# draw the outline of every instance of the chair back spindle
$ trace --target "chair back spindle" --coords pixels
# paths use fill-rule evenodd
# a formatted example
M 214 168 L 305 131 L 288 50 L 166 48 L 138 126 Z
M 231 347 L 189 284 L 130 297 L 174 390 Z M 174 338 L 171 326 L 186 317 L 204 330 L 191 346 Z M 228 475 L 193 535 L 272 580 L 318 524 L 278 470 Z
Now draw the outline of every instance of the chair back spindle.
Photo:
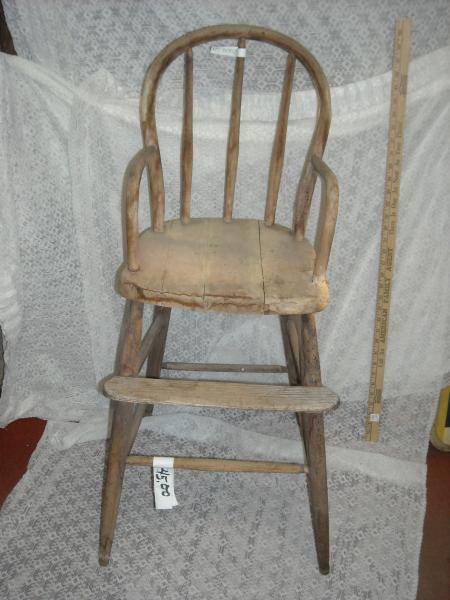
M 293 231 L 298 239 L 303 238 L 316 179 L 316 175 L 312 163 L 313 157 L 322 157 L 327 139 L 331 117 L 330 95 L 328 83 L 319 64 L 306 48 L 284 34 L 262 27 L 242 25 L 222 25 L 202 28 L 184 35 L 167 45 L 156 57 L 147 71 L 142 89 L 140 111 L 144 147 L 153 147 L 150 183 L 152 226 L 153 231 L 164 231 L 164 183 L 155 117 L 156 92 L 162 74 L 178 55 L 184 54 L 184 99 L 181 153 L 181 221 L 188 224 L 190 216 L 193 164 L 193 48 L 198 45 L 223 39 L 236 39 L 239 48 L 245 48 L 247 40 L 262 42 L 276 46 L 287 53 L 287 60 L 269 171 L 267 194 L 264 221 L 267 226 L 274 224 L 284 159 L 289 111 L 296 61 L 301 62 L 310 76 L 317 92 L 318 104 L 315 127 L 298 186 L 293 213 Z M 232 93 L 230 123 L 226 159 L 223 218 L 226 222 L 232 220 L 238 161 L 242 95 L 245 57 L 237 55 L 236 59 Z
M 230 124 L 227 149 L 225 180 L 224 209 L 224 218 L 227 222 L 231 221 L 232 217 L 239 151 L 240 120 L 244 69 L 245 58 L 237 56 L 236 59 L 232 94 L 231 107 Z M 244 38 L 239 38 L 238 45 L 239 48 L 245 48 L 246 44 Z
M 181 221 L 186 224 L 190 221 L 190 212 L 192 185 L 193 157 L 193 53 L 192 48 L 188 48 L 185 53 L 184 86 L 184 107 L 181 149 Z
M 295 57 L 290 53 L 287 57 L 284 79 L 278 118 L 272 152 L 269 174 L 267 197 L 264 220 L 266 225 L 270 227 L 274 223 L 281 177 L 283 168 L 285 149 L 287 129 L 291 96 L 293 84 L 295 68 Z

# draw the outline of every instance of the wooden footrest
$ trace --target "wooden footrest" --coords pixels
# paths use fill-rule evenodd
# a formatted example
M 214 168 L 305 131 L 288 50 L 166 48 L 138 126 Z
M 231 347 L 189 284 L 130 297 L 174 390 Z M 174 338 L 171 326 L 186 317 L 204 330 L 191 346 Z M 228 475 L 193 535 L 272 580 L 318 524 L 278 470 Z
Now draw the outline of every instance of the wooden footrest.
M 213 458 L 181 457 L 174 457 L 174 469 L 196 470 L 218 472 L 240 472 L 263 473 L 289 473 L 293 474 L 302 473 L 308 473 L 308 468 L 305 464 L 293 463 L 242 460 Z M 140 466 L 152 467 L 154 456 L 144 455 L 129 455 L 126 460 L 127 465 Z
M 325 386 L 309 387 L 281 385 L 253 384 L 210 381 L 199 381 L 172 379 L 157 379 L 137 377 L 125 377 L 115 376 L 105 382 L 104 389 L 107 396 L 116 401 L 155 405 L 162 404 L 234 409 L 304 412 L 315 413 L 327 411 L 337 406 L 339 401 L 337 395 Z

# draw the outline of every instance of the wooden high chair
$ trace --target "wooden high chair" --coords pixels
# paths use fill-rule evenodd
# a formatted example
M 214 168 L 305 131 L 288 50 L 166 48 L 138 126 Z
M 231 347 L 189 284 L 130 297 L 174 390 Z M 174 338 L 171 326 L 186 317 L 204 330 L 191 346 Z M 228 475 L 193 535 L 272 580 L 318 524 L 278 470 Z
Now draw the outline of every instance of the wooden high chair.
M 175 457 L 175 468 L 227 471 L 305 473 L 307 477 L 313 526 L 320 572 L 329 573 L 329 528 L 323 414 L 337 405 L 337 396 L 321 384 L 320 368 L 314 314 L 327 306 L 329 300 L 326 272 L 338 210 L 338 184 L 335 176 L 322 159 L 330 124 L 330 97 L 328 83 L 318 62 L 302 45 L 282 34 L 266 28 L 243 25 L 221 25 L 202 28 L 176 39 L 159 53 L 147 71 L 143 85 L 140 110 L 144 146 L 129 163 L 124 182 L 126 209 L 126 261 L 119 271 L 119 291 L 127 300 L 119 357 L 119 375 L 108 380 L 103 388 L 112 401 L 112 421 L 102 505 L 99 560 L 101 565 L 108 565 L 116 522 L 124 472 L 126 464 L 152 465 L 152 457 L 129 455 L 142 418 L 156 404 L 168 404 L 273 411 L 296 412 L 305 448 L 305 464 Z M 229 135 L 227 151 L 223 218 L 190 219 L 193 153 L 193 48 L 200 44 L 227 38 L 237 39 Z M 268 43 L 287 51 L 286 67 L 270 167 L 264 220 L 232 219 L 238 156 L 242 87 L 247 39 Z M 287 365 L 213 365 L 189 363 L 163 363 L 164 349 L 172 307 L 196 310 L 279 315 Z M 317 121 L 302 173 L 294 205 L 292 230 L 275 224 L 276 205 L 282 171 L 290 102 L 296 60 L 304 65 L 316 88 L 318 100 Z M 182 53 L 185 61 L 184 116 L 181 143 L 181 215 L 179 220 L 164 221 L 165 202 L 163 177 L 155 118 L 155 103 L 158 84 L 165 69 Z M 290 385 L 261 385 L 229 382 L 160 379 L 161 368 L 212 371 L 287 372 Z M 148 173 L 151 201 L 151 227 L 138 234 L 138 204 L 140 181 L 144 167 Z M 317 175 L 321 180 L 321 206 L 315 245 L 305 239 L 304 234 Z M 146 302 L 155 305 L 152 325 L 142 338 L 143 307 Z M 138 376 L 147 359 L 146 378 Z

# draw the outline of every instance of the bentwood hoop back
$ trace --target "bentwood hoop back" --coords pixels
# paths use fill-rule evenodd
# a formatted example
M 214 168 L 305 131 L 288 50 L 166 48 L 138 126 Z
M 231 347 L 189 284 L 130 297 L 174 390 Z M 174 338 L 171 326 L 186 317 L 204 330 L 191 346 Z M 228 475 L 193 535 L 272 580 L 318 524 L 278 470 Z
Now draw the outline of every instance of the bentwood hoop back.
M 312 157 L 322 158 L 327 139 L 331 120 L 331 110 L 329 86 L 321 67 L 311 53 L 296 41 L 280 33 L 266 28 L 235 25 L 221 25 L 203 28 L 180 37 L 164 48 L 157 56 L 146 73 L 141 95 L 140 114 L 144 146 L 153 146 L 156 150 L 153 162 L 155 173 L 154 181 L 160 183 L 152 192 L 152 201 L 155 205 L 152 214 L 154 231 L 162 231 L 164 218 L 164 190 L 155 114 L 157 88 L 163 73 L 176 57 L 185 53 L 185 108 L 183 134 L 183 149 L 182 206 L 183 216 L 189 218 L 190 188 L 192 173 L 192 142 L 193 48 L 201 44 L 229 38 L 237 39 L 240 48 L 245 48 L 247 39 L 268 43 L 285 50 L 287 54 L 286 74 L 274 147 L 278 151 L 270 166 L 270 192 L 266 214 L 266 224 L 273 223 L 282 164 L 290 97 L 296 60 L 302 63 L 308 72 L 318 93 L 318 108 L 316 126 L 302 175 L 295 204 L 295 229 L 303 235 L 316 176 L 311 161 Z M 240 121 L 240 111 L 245 58 L 237 57 L 234 77 L 230 134 L 227 156 L 227 173 L 224 214 L 226 219 L 231 219 L 237 164 Z
M 103 496 L 100 542 L 100 563 L 105 566 L 109 560 L 126 464 L 143 466 L 152 464 L 152 456 L 130 456 L 142 417 L 156 404 L 190 405 L 249 410 L 280 410 L 296 412 L 305 449 L 305 465 L 298 464 L 175 457 L 175 468 L 228 471 L 306 473 L 319 567 L 323 574 L 329 571 L 328 509 L 323 414 L 337 405 L 337 395 L 322 385 L 314 314 L 327 306 L 329 299 L 326 271 L 337 217 L 338 187 L 336 177 L 322 159 L 330 125 L 331 114 L 329 86 L 319 63 L 301 44 L 283 34 L 265 28 L 242 25 L 218 25 L 197 30 L 174 40 L 157 55 L 145 75 L 140 106 L 143 147 L 130 162 L 125 173 L 124 198 L 126 209 L 126 259 L 119 272 L 119 291 L 127 300 L 119 351 L 119 373 L 106 382 L 105 391 L 112 401 L 112 423 Z M 229 38 L 237 41 L 224 185 L 223 218 L 191 219 L 193 152 L 193 85 L 195 66 L 195 46 Z M 260 219 L 232 219 L 239 152 L 240 119 L 247 40 L 271 44 L 286 51 L 286 66 L 268 176 L 265 212 Z M 279 314 L 287 365 L 228 365 L 163 362 L 171 307 L 236 313 Z M 275 223 L 278 195 L 283 167 L 290 104 L 297 60 L 308 71 L 317 93 L 317 113 L 316 124 L 293 203 L 292 229 Z M 166 68 L 180 55 L 184 55 L 184 108 L 181 141 L 181 202 L 180 219 L 165 221 L 165 201 L 164 178 L 159 147 L 155 109 L 158 85 Z M 161 370 L 287 372 L 290 386 L 159 379 Z M 144 168 L 148 173 L 151 213 L 151 226 L 140 233 L 138 219 L 139 188 Z M 321 207 L 314 246 L 305 237 L 305 230 L 317 176 L 321 179 Z M 156 304 L 150 329 L 142 336 L 143 307 L 145 303 Z M 137 376 L 147 360 L 146 378 Z

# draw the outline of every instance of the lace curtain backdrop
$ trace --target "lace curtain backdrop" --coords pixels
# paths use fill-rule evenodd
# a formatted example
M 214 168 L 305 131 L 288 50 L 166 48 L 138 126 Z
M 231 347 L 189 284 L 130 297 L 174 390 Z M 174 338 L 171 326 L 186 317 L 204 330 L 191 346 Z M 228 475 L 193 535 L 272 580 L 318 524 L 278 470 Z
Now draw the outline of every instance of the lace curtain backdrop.
M 439 391 L 450 369 L 449 171 L 450 101 L 450 6 L 446 0 L 357 2 L 265 1 L 90 2 L 5 0 L 5 11 L 19 57 L 0 55 L 0 180 L 2 192 L 0 230 L 3 258 L 0 268 L 0 323 L 4 332 L 6 372 L 0 411 L 1 425 L 28 415 L 48 419 L 47 438 L 33 464 L 45 470 L 52 459 L 61 465 L 56 477 L 97 454 L 106 432 L 108 405 L 97 384 L 112 371 L 124 302 L 114 291 L 115 273 L 123 258 L 120 192 L 124 168 L 141 144 L 138 113 L 139 93 L 145 69 L 162 46 L 186 31 L 218 22 L 244 22 L 271 27 L 298 39 L 319 59 L 332 87 L 332 127 L 324 159 L 338 176 L 342 196 L 329 270 L 331 305 L 317 317 L 323 381 L 340 395 L 342 405 L 326 418 L 331 493 L 332 549 L 337 562 L 340 550 L 355 545 L 353 579 L 346 577 L 343 563 L 336 563 L 334 584 L 343 598 L 413 598 L 425 497 L 425 456 Z M 400 14 L 413 18 L 412 45 L 398 231 L 380 443 L 370 444 L 364 441 L 383 202 L 394 24 Z M 181 453 L 184 442 L 193 448 L 248 457 L 299 460 L 298 430 L 292 416 L 160 407 L 143 424 L 150 445 L 170 438 Z M 245 68 L 240 151 L 235 204 L 235 217 L 262 217 L 268 170 L 285 60 L 279 51 L 249 42 Z M 233 60 L 210 55 L 206 47 L 194 51 L 194 135 L 193 216 L 221 215 Z M 278 319 L 174 310 L 167 345 L 167 361 L 283 363 Z M 289 226 L 296 186 L 314 123 L 315 94 L 301 68 L 297 67 L 277 221 Z M 183 60 L 177 59 L 165 77 L 159 96 L 159 128 L 167 198 L 166 218 L 178 217 Z M 138 584 L 136 571 L 132 586 L 116 597 L 140 598 L 156 587 L 146 574 Z M 149 223 L 146 185 L 142 185 L 140 224 Z M 313 237 L 319 199 L 316 193 L 311 214 L 309 237 Z M 369 526 L 385 540 L 379 547 L 365 537 Z M 284 376 L 246 376 L 244 380 L 285 381 Z M 97 463 L 86 467 L 86 478 L 95 483 Z M 325 599 L 331 584 L 314 582 Z M 376 566 L 370 575 L 365 571 L 372 551 Z M 295 581 L 281 597 L 294 598 Z M 377 578 L 382 580 L 380 595 L 373 591 Z M 402 556 L 401 565 L 392 563 L 392 553 Z M 275 511 L 277 501 L 268 500 L 267 510 Z M 56 452 L 89 440 L 66 453 Z M 209 597 L 227 598 L 216 589 Z M 95 504 L 87 512 L 95 520 Z

